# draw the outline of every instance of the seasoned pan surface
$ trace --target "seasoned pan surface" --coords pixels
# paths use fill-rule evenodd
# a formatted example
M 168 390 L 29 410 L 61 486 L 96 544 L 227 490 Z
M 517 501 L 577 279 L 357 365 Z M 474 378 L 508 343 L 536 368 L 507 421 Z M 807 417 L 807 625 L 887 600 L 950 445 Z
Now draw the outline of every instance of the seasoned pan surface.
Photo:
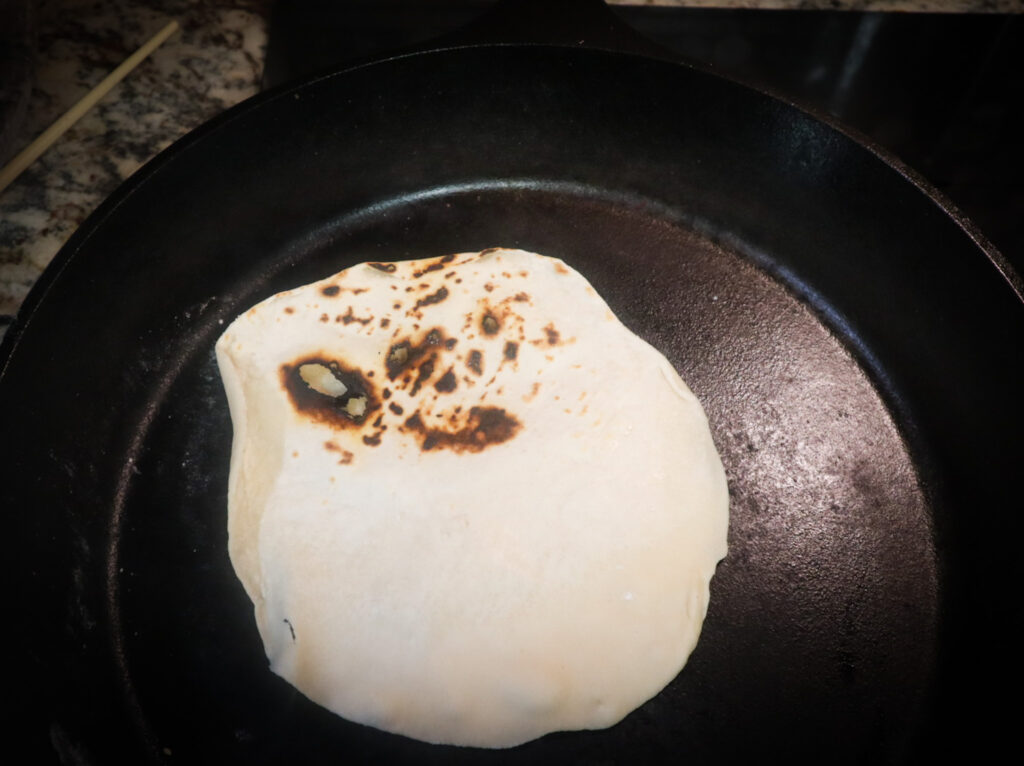
M 188 137 L 148 166 L 85 224 L 35 290 L 4 346 L 0 414 L 15 438 L 0 447 L 11 476 L 7 489 L 16 649 L 28 660 L 13 673 L 24 698 L 22 737 L 69 762 L 334 763 L 343 758 L 429 762 L 736 762 L 758 756 L 794 762 L 914 763 L 954 747 L 990 747 L 1006 714 L 986 703 L 1011 657 L 1007 605 L 1017 579 L 1014 479 L 1022 421 L 1017 356 L 1024 340 L 1022 301 L 991 258 L 940 205 L 864 147 L 797 110 L 734 84 L 680 66 L 622 55 L 556 47 L 463 47 L 366 65 L 256 99 Z M 687 668 L 665 691 L 609 731 L 557 734 L 506 752 L 433 747 L 344 722 L 307 701 L 267 669 L 248 601 L 227 560 L 226 481 L 232 429 L 211 348 L 225 324 L 258 300 L 362 261 L 424 257 L 501 245 L 562 257 L 587 277 L 626 324 L 667 354 L 704 404 L 729 477 L 732 500 L 730 551 L 716 573 L 705 631 Z

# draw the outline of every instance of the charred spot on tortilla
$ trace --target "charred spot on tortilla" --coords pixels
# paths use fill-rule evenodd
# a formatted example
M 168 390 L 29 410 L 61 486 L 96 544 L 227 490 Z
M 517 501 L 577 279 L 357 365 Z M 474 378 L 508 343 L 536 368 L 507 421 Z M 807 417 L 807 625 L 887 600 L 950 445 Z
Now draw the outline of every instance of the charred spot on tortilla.
M 559 334 L 552 324 L 550 323 L 543 328 L 546 336 L 548 345 L 557 345 L 559 341 Z
M 337 296 L 340 292 L 341 288 L 337 285 L 330 285 L 322 288 L 321 293 L 326 296 L 331 297 Z
M 448 297 L 449 293 L 446 287 L 442 286 L 435 292 L 423 298 L 417 300 L 414 306 L 413 311 L 414 311 L 422 307 L 440 303 Z
M 404 413 L 404 409 L 398 404 L 394 402 L 388 404 L 388 409 L 396 415 L 400 416 Z
M 324 444 L 325 449 L 332 452 L 336 452 L 340 454 L 340 459 L 338 460 L 338 464 L 343 465 L 351 464 L 354 457 L 353 453 L 340 447 L 332 441 L 326 441 Z
M 442 393 L 452 393 L 456 388 L 457 382 L 452 368 L 450 368 L 444 374 L 434 385 L 435 390 Z
M 419 270 L 413 272 L 413 278 L 419 278 L 430 272 L 440 270 L 442 269 L 456 257 L 453 255 L 447 255 L 442 257 L 433 263 Z
M 506 360 L 513 361 L 517 358 L 518 352 L 518 344 L 509 340 L 504 347 L 503 355 Z
M 370 414 L 379 408 L 372 384 L 360 370 L 346 365 L 339 360 L 313 355 L 282 364 L 279 369 L 280 381 L 294 409 L 298 412 L 314 420 L 343 428 L 362 425 Z
M 373 268 L 386 273 L 393 273 L 396 271 L 397 267 L 395 263 L 369 262 L 367 265 Z
M 495 445 L 501 444 L 513 438 L 522 427 L 521 423 L 503 408 L 488 406 L 475 406 L 470 408 L 466 421 L 450 430 L 444 427 L 429 427 L 425 425 L 418 411 L 405 421 L 404 425 L 407 430 L 418 432 L 421 436 L 420 447 L 425 452 L 441 449 L 447 449 L 457 453 L 469 452 L 476 453 Z
M 433 353 L 420 363 L 418 369 L 416 378 L 409 393 L 412 396 L 416 396 L 424 384 L 428 382 L 434 371 L 437 355 Z
M 389 378 L 394 381 L 406 370 L 416 365 L 428 350 L 443 345 L 450 350 L 454 345 L 447 345 L 452 339 L 446 340 L 442 332 L 436 328 L 432 328 L 419 343 L 413 343 L 411 338 L 407 337 L 391 345 L 385 359 L 385 367 Z
M 336 317 L 336 321 L 347 325 L 353 322 L 356 322 L 365 326 L 373 320 L 373 316 L 367 317 L 358 317 L 354 315 L 353 307 L 349 306 L 345 314 Z
M 480 324 L 482 332 L 486 335 L 491 336 L 495 335 L 499 332 L 501 325 L 497 317 L 492 312 L 487 312 L 482 316 Z
M 482 351 L 474 349 L 470 351 L 469 355 L 466 362 L 466 366 L 477 375 L 481 375 L 483 371 L 483 366 Z

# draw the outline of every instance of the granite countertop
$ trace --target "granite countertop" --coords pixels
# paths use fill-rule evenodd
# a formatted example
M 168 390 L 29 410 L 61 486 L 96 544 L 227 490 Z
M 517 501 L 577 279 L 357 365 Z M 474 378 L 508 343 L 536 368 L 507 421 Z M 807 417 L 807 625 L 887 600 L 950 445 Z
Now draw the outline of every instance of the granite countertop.
M 172 18 L 182 27 L 109 94 L 0 196 L 0 335 L 5 332 L 29 290 L 68 237 L 100 203 L 145 162 L 192 129 L 259 91 L 266 47 L 270 0 L 47 0 L 36 5 L 35 80 L 12 148 L 17 149 L 27 144 Z M 647 0 L 611 0 L 620 3 L 711 7 L 882 10 L 1019 11 L 1020 0 Z M 11 157 L 0 155 L 0 165 Z

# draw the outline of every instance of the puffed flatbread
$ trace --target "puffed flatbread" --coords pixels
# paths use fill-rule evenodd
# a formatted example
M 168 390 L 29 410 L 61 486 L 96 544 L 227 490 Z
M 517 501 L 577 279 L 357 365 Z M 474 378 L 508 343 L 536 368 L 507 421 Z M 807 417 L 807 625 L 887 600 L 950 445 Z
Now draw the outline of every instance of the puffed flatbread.
M 494 249 L 427 260 L 360 264 L 321 281 L 273 296 L 239 316 L 215 347 L 234 426 L 228 503 L 229 549 L 233 566 L 254 604 L 256 621 L 272 669 L 315 702 L 350 720 L 429 742 L 494 748 L 512 746 L 554 731 L 609 727 L 653 696 L 678 674 L 696 644 L 708 604 L 710 578 L 726 552 L 728 497 L 725 476 L 701 406 L 664 356 L 623 326 L 584 278 L 560 260 L 516 250 Z

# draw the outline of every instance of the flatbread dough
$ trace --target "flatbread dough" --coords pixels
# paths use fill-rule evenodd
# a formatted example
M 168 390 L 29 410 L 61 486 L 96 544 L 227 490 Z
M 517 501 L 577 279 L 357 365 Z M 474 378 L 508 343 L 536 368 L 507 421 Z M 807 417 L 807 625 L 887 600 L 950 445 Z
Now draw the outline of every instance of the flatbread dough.
M 680 671 L 698 640 L 716 564 L 726 553 L 728 498 L 725 476 L 700 404 L 664 357 L 622 325 L 584 278 L 560 260 L 517 250 L 495 249 L 428 260 L 359 265 L 316 283 L 273 296 L 236 318 L 215 347 L 234 424 L 228 514 L 230 558 L 255 607 L 256 622 L 272 669 L 312 700 L 346 718 L 424 741 L 495 748 L 512 746 L 554 731 L 609 727 L 656 694 Z

